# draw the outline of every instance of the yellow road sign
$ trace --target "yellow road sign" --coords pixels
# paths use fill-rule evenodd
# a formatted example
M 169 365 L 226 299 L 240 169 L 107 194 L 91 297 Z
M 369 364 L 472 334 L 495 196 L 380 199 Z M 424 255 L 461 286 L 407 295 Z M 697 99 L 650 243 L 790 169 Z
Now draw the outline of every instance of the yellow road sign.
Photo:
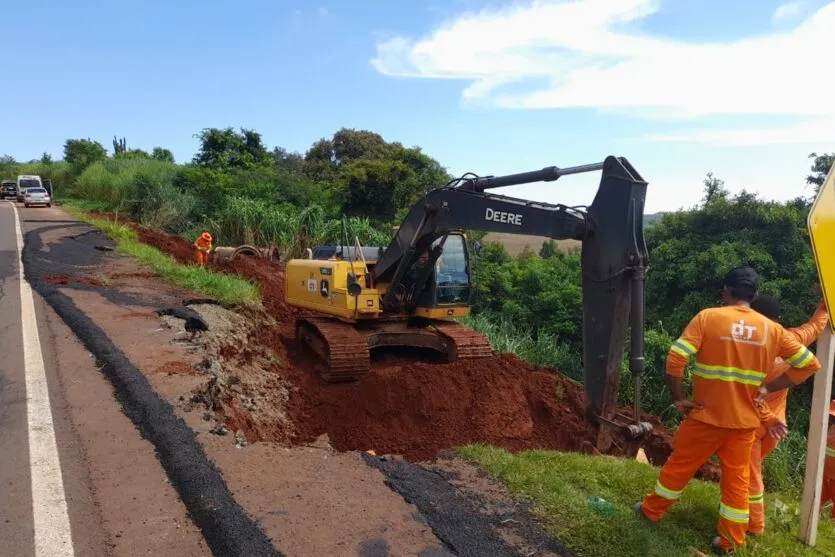
M 819 278 L 828 312 L 832 316 L 835 309 L 835 164 L 830 170 L 813 204 L 808 217 L 807 224 L 816 261 Z M 831 329 L 835 332 L 835 320 L 831 317 L 829 321 Z

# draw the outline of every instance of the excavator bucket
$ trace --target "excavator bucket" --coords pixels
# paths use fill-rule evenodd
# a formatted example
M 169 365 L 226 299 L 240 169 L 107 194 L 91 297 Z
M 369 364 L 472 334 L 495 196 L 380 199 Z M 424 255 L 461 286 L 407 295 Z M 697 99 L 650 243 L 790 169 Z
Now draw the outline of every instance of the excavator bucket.
M 604 163 L 599 189 L 587 213 L 592 224 L 582 246 L 584 343 L 584 380 L 587 399 L 587 418 L 599 426 L 597 449 L 606 453 L 614 442 L 627 454 L 637 455 L 641 438 L 653 429 L 650 424 L 640 421 L 640 377 L 644 367 L 644 274 L 648 257 L 643 231 L 643 215 L 647 183 L 627 161 L 609 156 Z M 631 345 L 629 365 L 635 385 L 635 409 L 631 418 L 616 412 L 628 329 Z

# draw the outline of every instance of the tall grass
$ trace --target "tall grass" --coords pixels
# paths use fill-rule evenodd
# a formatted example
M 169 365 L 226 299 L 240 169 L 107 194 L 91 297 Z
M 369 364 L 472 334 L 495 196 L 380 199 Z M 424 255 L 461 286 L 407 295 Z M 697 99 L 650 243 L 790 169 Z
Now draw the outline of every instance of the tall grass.
M 285 257 L 299 257 L 305 248 L 324 243 L 337 243 L 343 241 L 343 225 L 341 219 L 327 219 L 323 208 L 317 204 L 301 209 L 289 204 L 273 205 L 263 201 L 241 197 L 229 197 L 219 212 L 212 218 L 207 221 L 207 226 L 220 243 L 227 245 L 254 244 L 259 245 L 275 245 L 281 247 Z M 347 220 L 348 241 L 353 242 L 354 235 L 359 237 L 361 244 L 387 246 L 390 236 L 374 228 L 367 219 L 352 217 Z
M 463 323 L 486 336 L 496 351 L 514 353 L 522 359 L 536 365 L 542 365 L 556 368 L 566 376 L 577 381 L 582 381 L 583 375 L 582 356 L 566 342 L 561 342 L 556 335 L 541 333 L 537 335 L 530 329 L 490 313 L 478 313 L 462 319 Z
M 75 198 L 83 200 L 87 207 L 95 206 L 98 210 L 124 213 L 146 226 L 192 238 L 202 230 L 209 230 L 216 239 L 216 245 L 238 245 L 245 244 L 278 246 L 286 257 L 298 257 L 309 247 L 317 244 L 342 242 L 343 238 L 343 224 L 341 219 L 327 218 L 325 211 L 320 205 L 313 204 L 300 208 L 288 203 L 278 204 L 263 199 L 231 194 L 209 208 L 194 195 L 175 186 L 177 175 L 183 170 L 174 164 L 155 160 L 137 159 L 109 159 L 90 166 L 77 180 L 73 190 Z M 356 235 L 364 245 L 388 245 L 390 233 L 376 229 L 367 218 L 351 217 L 347 221 L 349 243 Z M 238 184 L 241 191 L 248 191 L 259 185 L 262 189 L 267 186 L 259 184 Z M 220 188 L 217 195 L 224 196 Z M 246 179 L 257 180 L 257 176 Z
M 113 211 L 117 211 L 130 215 L 133 219 L 151 227 L 172 232 L 179 232 L 194 224 L 195 216 L 194 211 L 197 203 L 194 197 L 175 188 L 173 183 L 179 169 L 175 164 L 151 159 L 108 159 L 91 165 L 79 176 L 73 189 L 74 195 L 89 202 L 96 202 Z

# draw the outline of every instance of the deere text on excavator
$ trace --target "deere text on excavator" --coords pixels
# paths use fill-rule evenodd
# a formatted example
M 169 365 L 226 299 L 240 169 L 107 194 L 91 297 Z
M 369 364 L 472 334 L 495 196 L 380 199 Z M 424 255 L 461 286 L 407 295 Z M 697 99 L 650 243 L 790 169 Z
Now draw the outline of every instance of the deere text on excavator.
M 414 204 L 385 249 L 375 250 L 358 245 L 342 246 L 324 256 L 290 260 L 286 267 L 286 299 L 289 304 L 325 315 L 297 319 L 296 338 L 317 353 L 325 363 L 324 380 L 332 382 L 357 380 L 370 370 L 370 350 L 388 346 L 418 347 L 444 354 L 448 360 L 485 358 L 493 355 L 488 339 L 454 320 L 468 314 L 472 295 L 470 255 L 464 231 L 473 230 L 578 240 L 582 242 L 583 334 L 583 357 L 588 419 L 601 426 L 598 448 L 607 449 L 614 430 L 635 441 L 651 430 L 651 425 L 640 421 L 640 375 L 644 366 L 644 279 L 649 260 L 643 232 L 643 216 L 647 183 L 624 157 L 609 156 L 601 163 L 565 168 L 553 166 L 513 175 L 479 177 L 470 173 L 430 192 Z M 577 207 L 543 203 L 488 193 L 489 189 L 542 181 L 554 181 L 565 175 L 602 171 L 597 193 L 590 207 Z M 631 332 L 630 369 L 635 379 L 635 415 L 631 420 L 615 411 L 628 328 Z

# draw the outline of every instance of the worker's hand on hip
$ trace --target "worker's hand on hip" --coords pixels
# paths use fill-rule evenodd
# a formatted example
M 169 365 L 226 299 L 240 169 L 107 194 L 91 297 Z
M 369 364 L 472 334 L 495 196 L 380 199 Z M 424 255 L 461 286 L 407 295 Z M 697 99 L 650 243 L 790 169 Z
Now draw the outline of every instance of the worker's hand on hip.
M 689 400 L 682 399 L 684 400 L 675 401 L 673 404 L 679 413 L 686 416 L 691 410 L 698 409 L 702 409 L 703 407 Z
M 770 436 L 776 440 L 780 440 L 788 433 L 787 424 L 778 421 L 778 422 L 768 428 Z

